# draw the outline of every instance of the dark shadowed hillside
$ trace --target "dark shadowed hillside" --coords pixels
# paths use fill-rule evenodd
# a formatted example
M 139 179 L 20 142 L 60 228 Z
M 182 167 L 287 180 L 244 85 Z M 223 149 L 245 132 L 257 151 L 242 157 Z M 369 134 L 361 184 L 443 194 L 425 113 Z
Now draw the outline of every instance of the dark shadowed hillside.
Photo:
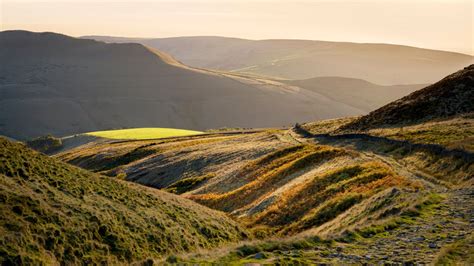
M 474 112 L 474 65 L 471 65 L 451 75 L 450 75 L 436 83 L 382 107 L 342 127 L 344 129 L 366 129 L 387 126 L 402 125 L 406 125 L 463 114 Z
M 171 253 L 187 252 L 199 248 L 214 247 L 227 242 L 240 240 L 247 235 L 243 229 L 223 214 L 209 209 L 182 198 L 160 191 L 97 175 L 61 162 L 29 149 L 22 145 L 0 137 L 0 265 L 42 265 L 117 264 L 158 257 Z
M 110 42 L 138 42 L 161 50 L 170 54 L 182 62 L 191 66 L 262 75 L 292 79 L 305 79 L 317 77 L 333 76 L 363 79 L 373 83 L 386 85 L 403 84 L 427 84 L 432 83 L 462 67 L 473 63 L 473 57 L 469 55 L 390 44 L 376 44 L 297 40 L 249 40 L 233 38 L 200 36 L 153 39 L 142 39 L 91 36 L 85 37 Z
M 108 44 L 92 40 L 78 39 L 54 33 L 35 33 L 23 31 L 6 31 L 0 33 L 0 134 L 19 139 L 29 138 L 49 134 L 61 136 L 90 131 L 128 127 L 165 127 L 195 129 L 199 130 L 224 127 L 264 127 L 290 125 L 295 122 L 364 114 L 363 110 L 333 100 L 321 94 L 265 79 L 258 79 L 232 75 L 225 73 L 193 69 L 183 65 L 164 53 L 147 48 L 140 44 Z

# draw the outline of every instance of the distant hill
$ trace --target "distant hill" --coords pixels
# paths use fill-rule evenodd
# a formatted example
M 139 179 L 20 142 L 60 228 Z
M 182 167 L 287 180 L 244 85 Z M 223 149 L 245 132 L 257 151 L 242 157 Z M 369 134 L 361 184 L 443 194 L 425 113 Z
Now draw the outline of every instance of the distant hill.
M 408 125 L 457 115 L 470 113 L 474 112 L 474 65 L 471 65 L 461 70 L 448 76 L 436 83 L 391 103 L 388 104 L 342 127 L 342 129 L 368 129 L 378 127 Z
M 209 209 L 175 195 L 91 173 L 48 157 L 27 148 L 23 145 L 0 138 L 0 215 L 1 219 L 0 228 L 0 265 L 43 264 L 47 265 L 108 264 L 128 263 L 197 249 L 214 247 L 229 241 L 239 241 L 248 234 L 238 225 L 223 214 Z
M 425 84 L 402 85 L 383 86 L 368 82 L 364 80 L 358 79 L 338 77 L 321 77 L 312 79 L 288 81 L 286 83 L 313 91 L 326 96 L 338 102 L 342 102 L 354 107 L 368 112 L 376 109 L 383 105 L 400 98 L 426 86 Z
M 137 44 L 108 44 L 92 40 L 78 39 L 54 33 L 37 33 L 22 31 L 5 31 L 0 33 L 0 120 L 0 134 L 18 139 L 26 139 L 48 134 L 63 136 L 92 131 L 136 127 L 167 127 L 199 130 L 226 127 L 266 127 L 292 125 L 296 122 L 365 114 L 365 111 L 333 100 L 323 95 L 307 90 L 293 87 L 276 81 L 238 76 L 219 72 L 194 69 L 181 64 L 165 53 Z
M 474 62 L 472 56 L 458 53 L 425 49 L 400 45 L 336 42 L 301 40 L 262 40 L 258 41 L 232 38 L 204 36 L 148 39 L 108 37 L 100 36 L 86 36 L 82 38 L 88 38 L 110 42 L 138 42 L 163 51 L 170 54 L 182 62 L 191 66 L 230 71 L 243 72 L 289 79 L 305 79 L 317 77 L 333 76 L 363 79 L 374 83 L 386 85 L 407 84 L 424 84 L 436 82 L 440 78 Z

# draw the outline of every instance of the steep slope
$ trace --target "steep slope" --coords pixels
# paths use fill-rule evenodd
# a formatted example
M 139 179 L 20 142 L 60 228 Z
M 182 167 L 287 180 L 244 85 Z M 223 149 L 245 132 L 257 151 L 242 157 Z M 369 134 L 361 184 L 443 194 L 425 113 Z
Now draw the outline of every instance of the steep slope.
M 309 79 L 286 81 L 286 83 L 316 92 L 326 96 L 338 102 L 342 102 L 368 112 L 376 109 L 390 102 L 400 98 L 426 86 L 421 84 L 384 86 L 371 83 L 364 80 L 350 78 L 336 77 L 321 77 Z
M 40 135 L 50 134 L 62 136 L 84 132 L 129 127 L 165 127 L 201 130 L 210 128 L 231 127 L 263 127 L 287 125 L 296 122 L 363 114 L 364 111 L 342 103 L 338 103 L 318 93 L 290 86 L 274 81 L 236 76 L 224 73 L 193 69 L 183 65 L 164 53 L 147 48 L 139 44 L 108 44 L 91 40 L 77 39 L 53 33 L 36 33 L 21 31 L 0 31 L 0 60 L 2 64 L 0 70 L 0 134 L 19 139 L 31 138 Z
M 0 265 L 37 264 L 114 264 L 159 257 L 169 253 L 176 253 L 220 245 L 226 242 L 240 240 L 246 236 L 245 231 L 223 214 L 209 209 L 174 195 L 97 175 L 61 162 L 31 150 L 22 145 L 0 138 L 0 246 Z
M 384 106 L 342 127 L 341 129 L 349 129 L 360 130 L 372 128 L 396 126 L 397 125 L 408 125 L 436 119 L 441 119 L 457 115 L 466 114 L 474 112 L 474 65 L 471 65 L 451 75 L 434 84 Z
M 154 39 L 133 39 L 93 36 L 85 37 L 112 42 L 138 42 L 161 50 L 170 54 L 182 62 L 192 66 L 231 71 L 245 72 L 288 79 L 305 79 L 317 77 L 333 76 L 363 79 L 373 83 L 386 85 L 405 84 L 426 84 L 435 82 L 440 78 L 474 62 L 472 56 L 456 53 L 424 49 L 399 45 L 381 44 L 366 44 L 301 40 L 263 40 L 259 41 L 219 37 L 185 37 Z

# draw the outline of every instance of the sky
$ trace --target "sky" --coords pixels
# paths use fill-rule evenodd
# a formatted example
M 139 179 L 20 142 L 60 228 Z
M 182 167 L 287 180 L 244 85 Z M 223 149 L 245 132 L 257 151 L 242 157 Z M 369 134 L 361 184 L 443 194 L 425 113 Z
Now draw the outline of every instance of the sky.
M 400 44 L 435 49 L 459 52 L 474 55 L 474 39 L 473 26 L 474 0 L 158 0 L 152 1 L 108 0 L 0 0 L 0 30 L 21 29 L 39 32 L 48 31 L 57 32 L 77 37 L 85 35 L 101 35 L 131 37 L 149 37 L 153 38 L 183 36 L 196 36 L 205 35 L 235 37 L 251 39 L 300 39 Z

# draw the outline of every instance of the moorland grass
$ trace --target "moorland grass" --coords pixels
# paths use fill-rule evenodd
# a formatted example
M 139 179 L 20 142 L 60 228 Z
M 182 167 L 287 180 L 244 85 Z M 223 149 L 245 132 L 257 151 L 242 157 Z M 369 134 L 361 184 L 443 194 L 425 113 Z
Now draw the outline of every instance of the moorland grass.
M 308 145 L 306 146 L 297 146 L 284 149 L 271 154 L 256 162 L 250 162 L 251 166 L 258 166 L 266 171 L 256 176 L 254 180 L 235 190 L 222 194 L 208 194 L 189 197 L 200 203 L 212 208 L 228 212 L 244 206 L 256 200 L 267 193 L 277 188 L 280 183 L 286 178 L 293 174 L 303 170 L 308 167 L 329 159 L 339 156 L 343 154 L 343 150 L 322 146 L 314 146 Z M 273 160 L 266 158 L 271 157 Z
M 216 175 L 212 173 L 196 177 L 192 177 L 181 179 L 167 187 L 166 188 L 165 190 L 172 193 L 178 194 L 182 194 L 186 192 L 194 189 L 198 187 L 203 183 L 212 178 Z
M 281 228 L 286 233 L 292 232 L 295 233 L 320 225 L 337 217 L 337 216 L 362 200 L 372 195 L 389 187 L 396 186 L 407 186 L 406 180 L 397 176 L 388 168 L 384 165 L 376 162 L 367 162 L 362 164 L 356 164 L 336 169 L 331 172 L 318 175 L 304 183 L 300 184 L 285 192 L 280 196 L 280 200 L 255 217 L 255 223 Z M 331 202 L 327 205 L 323 203 Z
M 0 139 L 0 265 L 36 265 L 117 264 L 125 264 L 150 258 L 158 258 L 166 254 L 186 252 L 200 248 L 208 248 L 232 241 L 239 241 L 247 236 L 246 231 L 222 213 L 217 212 L 171 194 L 95 174 L 61 162 L 29 149 L 22 144 Z

